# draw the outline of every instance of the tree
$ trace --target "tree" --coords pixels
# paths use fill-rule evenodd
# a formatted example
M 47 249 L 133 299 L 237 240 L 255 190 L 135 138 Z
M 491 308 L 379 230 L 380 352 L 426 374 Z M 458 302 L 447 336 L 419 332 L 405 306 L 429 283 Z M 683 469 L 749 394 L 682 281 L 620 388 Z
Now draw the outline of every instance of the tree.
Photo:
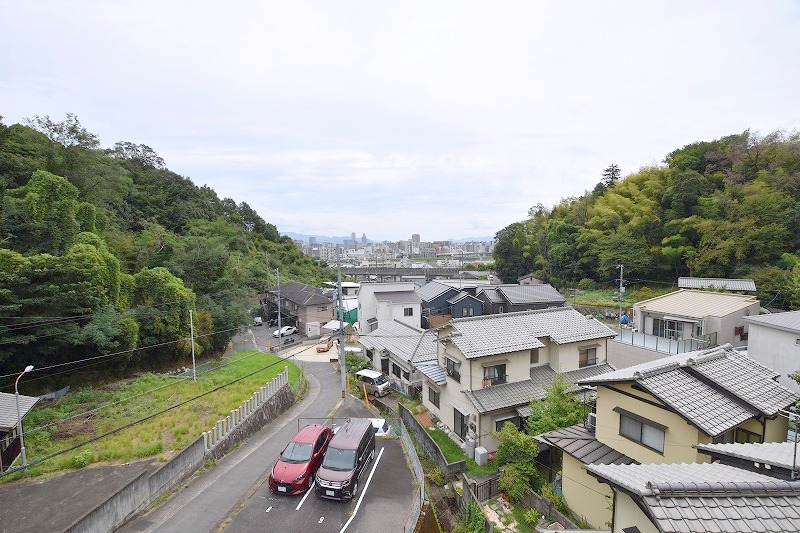
M 584 416 L 584 405 L 575 399 L 572 390 L 572 386 L 565 381 L 562 374 L 558 374 L 548 389 L 546 397 L 542 400 L 532 400 L 530 404 L 531 414 L 528 419 L 526 429 L 529 435 L 534 436 L 558 429 L 571 426 L 582 421 Z
M 500 484 L 501 489 L 509 494 L 516 502 L 526 493 L 536 489 L 540 486 L 542 481 L 537 469 L 535 460 L 538 455 L 538 448 L 536 440 L 530 435 L 520 431 L 510 422 L 506 422 L 500 431 L 496 431 L 494 435 L 498 442 L 498 447 L 496 458 L 501 471 Z
M 532 271 L 534 266 L 534 258 L 531 253 L 531 248 L 526 224 L 522 222 L 516 222 L 497 232 L 495 239 L 496 240 L 493 255 L 498 276 L 506 283 L 513 283 L 520 277 Z
M 612 164 L 605 168 L 602 175 L 603 177 L 602 182 L 606 188 L 608 188 L 615 184 L 620 178 L 621 174 L 620 168 L 617 164 Z

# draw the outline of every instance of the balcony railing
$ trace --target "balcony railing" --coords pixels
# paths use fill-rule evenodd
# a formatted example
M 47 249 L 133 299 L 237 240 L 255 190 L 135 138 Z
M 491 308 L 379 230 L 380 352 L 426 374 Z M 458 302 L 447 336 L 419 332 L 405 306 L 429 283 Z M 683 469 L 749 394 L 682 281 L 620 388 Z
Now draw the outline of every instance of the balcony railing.
M 504 384 L 507 382 L 507 376 L 503 375 L 502 376 L 488 377 L 483 378 L 482 383 L 483 388 L 488 387 L 495 385 Z

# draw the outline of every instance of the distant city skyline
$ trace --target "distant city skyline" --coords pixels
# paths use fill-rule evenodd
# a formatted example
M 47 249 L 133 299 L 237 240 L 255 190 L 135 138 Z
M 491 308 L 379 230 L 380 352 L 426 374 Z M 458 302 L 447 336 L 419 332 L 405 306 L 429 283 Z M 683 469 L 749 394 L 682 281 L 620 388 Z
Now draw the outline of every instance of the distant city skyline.
M 333 236 L 309 234 L 294 232 L 284 232 L 279 230 L 280 233 L 295 240 L 301 240 L 309 244 L 320 243 L 327 241 L 333 243 L 343 243 L 352 240 L 353 231 L 350 235 L 344 236 Z M 437 242 L 448 241 L 456 243 L 471 242 L 489 242 L 494 240 L 494 236 L 472 237 L 474 236 L 462 237 L 454 237 L 446 239 L 432 239 L 426 240 L 423 234 L 418 234 L 420 237 L 420 242 Z M 361 237 L 356 237 L 356 241 L 362 244 L 365 236 L 368 242 L 373 243 L 389 242 L 412 241 L 414 233 L 407 238 L 396 239 L 374 238 L 370 237 L 365 233 L 361 231 Z

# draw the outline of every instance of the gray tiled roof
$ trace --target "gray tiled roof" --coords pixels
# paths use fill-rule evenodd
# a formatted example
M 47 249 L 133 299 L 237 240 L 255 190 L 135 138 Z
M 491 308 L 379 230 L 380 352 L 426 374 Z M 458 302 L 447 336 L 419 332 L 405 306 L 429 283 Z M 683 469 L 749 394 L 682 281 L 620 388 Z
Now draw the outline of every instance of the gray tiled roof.
M 782 312 L 755 316 L 743 317 L 744 321 L 793 333 L 800 333 L 800 311 L 792 311 L 788 312 Z
M 579 384 L 592 385 L 620 382 L 636 382 L 710 436 L 717 435 L 759 414 L 774 416 L 779 410 L 787 407 L 800 397 L 775 381 L 776 373 L 735 350 L 729 344 L 715 348 L 671 356 L 583 380 Z
M 770 465 L 783 468 L 800 470 L 800 465 L 794 464 L 794 458 L 795 442 L 771 442 L 769 443 L 732 443 L 710 444 L 700 444 L 694 445 L 698 450 L 716 456 L 726 456 Z
M 567 300 L 554 288 L 549 284 L 537 284 L 533 285 L 502 285 L 497 287 L 497 290 L 502 293 L 509 302 L 513 304 L 538 303 L 562 303 Z
M 557 344 L 561 344 L 614 337 L 616 333 L 592 317 L 586 317 L 570 307 L 558 307 L 546 309 L 466 318 L 455 318 L 443 326 L 453 328 L 452 341 L 466 359 L 545 347 L 538 337 L 548 337 Z
M 433 332 L 414 327 L 399 321 L 395 320 L 383 325 L 374 331 L 360 335 L 359 341 L 365 348 L 379 351 L 386 350 L 402 360 L 409 361 L 414 363 L 432 361 L 437 359 L 435 342 L 436 336 Z
M 690 289 L 704 289 L 711 288 L 735 291 L 750 291 L 754 292 L 757 290 L 754 280 L 750 279 L 736 279 L 714 278 L 682 277 L 678 277 L 678 287 Z
M 593 432 L 580 423 L 569 427 L 545 433 L 536 437 L 539 440 L 560 449 L 585 464 L 630 464 L 638 462 L 597 440 Z
M 408 291 L 399 291 L 375 292 L 375 297 L 377 301 L 389 301 L 396 304 L 406 304 L 421 303 L 421 299 L 415 290 L 410 290 Z
M 0 429 L 5 430 L 9 430 L 17 425 L 17 415 L 15 395 L 7 393 L 0 393 Z M 32 397 L 23 395 L 19 395 L 19 404 L 20 416 L 24 417 L 40 399 L 37 397 Z
M 533 400 L 540 400 L 546 397 L 549 388 L 555 379 L 556 373 L 549 365 L 541 365 L 531 369 L 530 373 L 531 379 L 491 386 L 480 389 L 463 391 L 478 411 L 482 413 L 519 406 L 525 406 Z M 595 376 L 614 369 L 606 364 L 599 364 L 564 373 L 563 375 L 566 382 L 572 384 L 590 374 Z
M 431 301 L 448 291 L 455 290 L 451 287 L 436 281 L 432 281 L 417 289 L 417 293 L 422 301 Z
M 285 282 L 280 285 L 280 298 L 293 302 L 299 306 L 303 306 L 329 304 L 333 302 L 333 298 L 324 295 L 321 289 L 297 282 Z M 272 289 L 269 293 L 277 295 L 278 289 Z
M 650 520 L 659 530 L 667 533 L 702 532 L 740 532 L 755 531 L 800 532 L 800 482 L 781 481 L 761 474 L 721 464 L 701 463 L 700 464 L 586 465 L 586 469 L 602 481 L 620 488 L 642 504 Z

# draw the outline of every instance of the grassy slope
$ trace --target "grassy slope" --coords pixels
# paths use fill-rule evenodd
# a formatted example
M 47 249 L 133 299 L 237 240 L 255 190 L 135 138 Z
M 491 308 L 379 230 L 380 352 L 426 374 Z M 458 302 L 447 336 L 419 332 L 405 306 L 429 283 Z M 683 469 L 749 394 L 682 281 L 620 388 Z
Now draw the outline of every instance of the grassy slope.
M 173 453 L 183 449 L 261 387 L 288 366 L 290 381 L 295 384 L 301 371 L 295 365 L 278 357 L 254 351 L 244 351 L 225 361 L 226 365 L 196 377 L 198 382 L 162 375 L 150 374 L 98 388 L 81 388 L 54 402 L 43 402 L 25 417 L 25 443 L 29 463 L 145 417 L 249 374 L 256 373 L 210 394 L 136 425 L 31 467 L 27 475 L 35 475 L 83 466 L 89 462 L 106 461 L 126 461 L 141 457 L 157 456 L 161 460 L 167 460 Z M 52 422 L 99 408 L 97 412 L 47 426 Z M 13 475 L 0 480 L 8 481 Z

